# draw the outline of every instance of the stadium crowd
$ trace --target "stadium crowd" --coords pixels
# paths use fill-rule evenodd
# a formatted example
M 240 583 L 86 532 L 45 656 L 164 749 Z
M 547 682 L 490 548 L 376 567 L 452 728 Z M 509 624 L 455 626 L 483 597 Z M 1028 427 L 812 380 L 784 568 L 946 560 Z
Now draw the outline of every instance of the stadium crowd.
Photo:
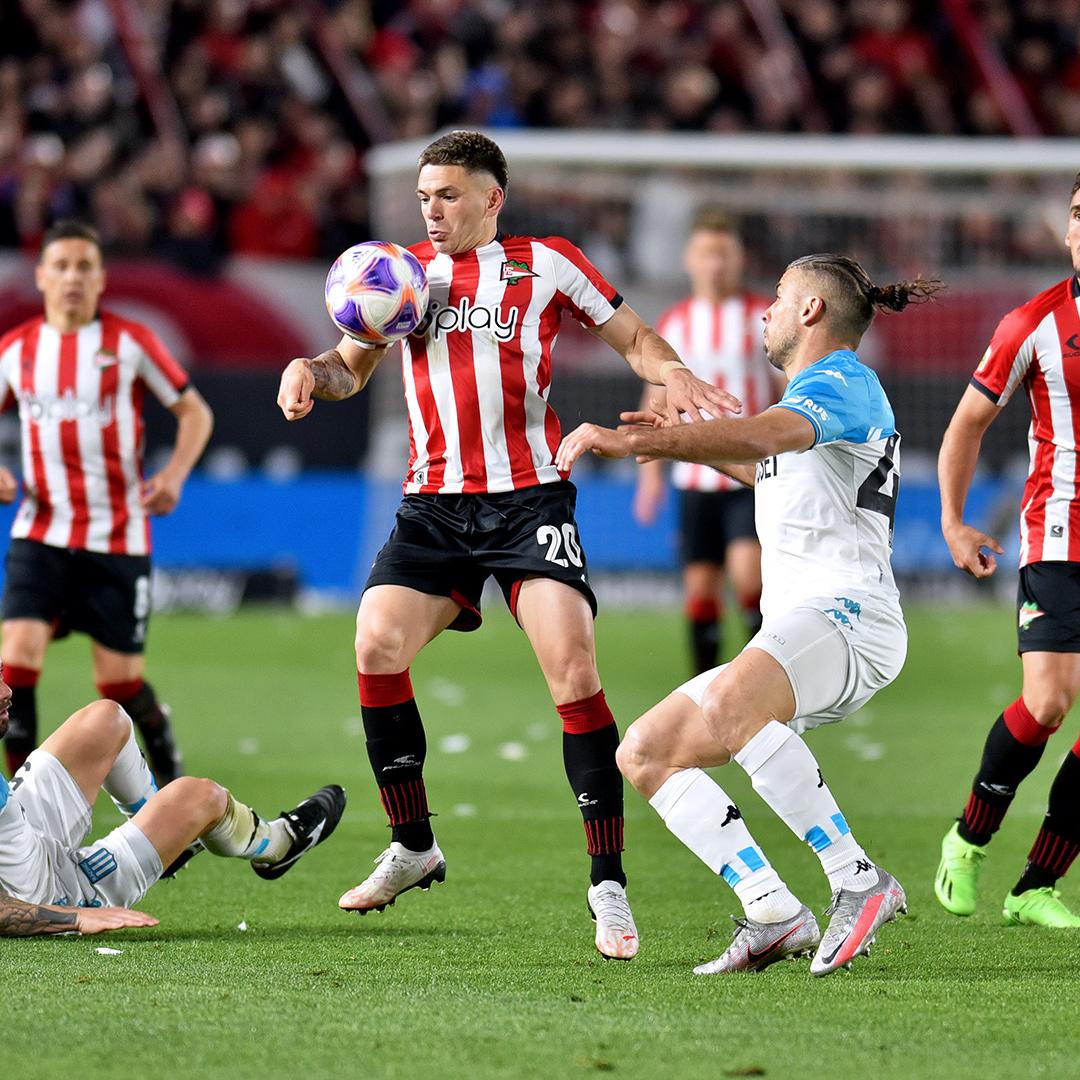
M 330 257 L 369 230 L 363 152 L 375 140 L 425 135 L 443 125 L 651 130 L 970 134 L 1003 134 L 1009 128 L 943 6 L 920 0 L 777 0 L 775 21 L 756 20 L 744 0 L 599 0 L 587 4 L 564 0 L 310 0 L 150 0 L 135 5 L 101 0 L 21 0 L 0 9 L 5 58 L 0 61 L 0 246 L 33 249 L 49 221 L 71 213 L 92 216 L 114 254 L 155 253 L 197 273 L 212 273 L 227 252 L 299 258 Z M 1080 4 L 1075 0 L 982 0 L 973 6 L 984 41 L 1000 53 L 1036 122 L 1046 134 L 1080 135 Z

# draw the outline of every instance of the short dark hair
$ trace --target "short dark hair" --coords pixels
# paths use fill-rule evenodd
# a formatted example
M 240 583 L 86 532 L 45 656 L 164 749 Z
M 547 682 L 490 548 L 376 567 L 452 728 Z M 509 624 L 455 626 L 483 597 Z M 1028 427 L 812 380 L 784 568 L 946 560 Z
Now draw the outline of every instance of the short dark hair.
M 723 207 L 715 205 L 705 205 L 697 209 L 691 221 L 690 234 L 702 231 L 728 234 L 740 239 L 739 225 L 735 217 Z
M 815 275 L 823 288 L 826 305 L 835 327 L 843 336 L 852 336 L 857 343 L 869 327 L 878 310 L 901 311 L 909 304 L 926 301 L 946 286 L 940 279 L 924 279 L 921 275 L 913 279 L 879 286 L 873 283 L 866 271 L 855 259 L 827 252 L 800 257 L 788 265 L 787 270 L 801 270 Z
M 1077 174 L 1074 180 L 1070 196 L 1070 201 L 1073 196 L 1075 196 L 1078 190 L 1080 190 L 1080 173 Z
M 43 235 L 39 252 L 39 257 L 52 242 L 65 239 L 82 239 L 93 243 L 102 253 L 102 244 L 99 232 L 91 225 L 77 219 L 68 218 L 58 220 L 49 227 Z
M 436 139 L 426 147 L 420 156 L 418 166 L 433 165 L 461 166 L 470 172 L 486 171 L 491 174 L 505 194 L 508 187 L 508 171 L 506 159 L 500 147 L 492 140 L 479 132 L 467 130 L 455 130 Z

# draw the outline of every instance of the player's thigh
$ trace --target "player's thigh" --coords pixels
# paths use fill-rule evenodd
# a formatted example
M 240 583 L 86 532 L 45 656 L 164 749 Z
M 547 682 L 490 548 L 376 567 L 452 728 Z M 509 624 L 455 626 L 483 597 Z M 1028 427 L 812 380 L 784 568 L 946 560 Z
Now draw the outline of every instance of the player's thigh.
M 402 664 L 394 672 L 408 666 L 423 647 L 457 619 L 462 606 L 448 596 L 434 595 L 404 586 L 391 584 L 378 584 L 370 587 L 363 594 L 356 616 L 356 652 L 360 669 L 372 674 L 377 673 L 374 669 L 386 662 Z
M 1039 562 L 1020 568 L 1017 598 L 1018 622 L 1018 646 L 1023 666 L 1023 699 L 1039 722 L 1052 727 L 1057 726 L 1080 694 L 1080 563 Z
M 107 684 L 131 682 L 142 679 L 145 668 L 145 659 L 141 653 L 123 653 L 109 648 L 94 640 L 91 647 L 92 663 L 95 684 L 99 686 Z
M 74 855 L 78 869 L 93 889 L 99 902 L 108 906 L 130 907 L 137 903 L 159 878 L 165 865 L 159 852 L 138 825 L 136 819 L 131 819 L 114 829 L 104 837 L 77 850 Z
M 1050 727 L 1057 727 L 1074 704 L 1080 691 L 1080 653 L 1059 652 L 1026 652 L 1021 655 L 1023 674 L 1022 698 L 1038 722 Z
M 670 694 L 632 723 L 625 733 L 617 752 L 617 759 L 620 769 L 634 787 L 646 797 L 651 797 L 673 773 L 690 768 L 706 768 L 725 764 L 730 756 L 725 748 L 718 742 L 705 721 L 700 702 L 685 691 L 685 685 Z M 721 669 L 717 668 L 705 674 L 714 678 Z
M 111 770 L 119 753 L 129 738 L 132 730 L 130 717 L 115 702 L 100 700 L 83 707 L 73 714 L 44 741 L 41 748 L 57 760 L 74 780 L 89 802 L 93 803 L 106 777 Z
M 71 628 L 85 633 L 106 650 L 133 656 L 141 654 L 144 648 L 151 610 L 150 561 L 146 556 L 112 555 L 91 552 L 76 552 L 76 567 L 65 617 Z
M 174 861 L 185 848 L 219 821 L 227 810 L 228 792 L 213 780 L 196 777 L 180 777 L 152 796 L 132 819 L 142 833 L 151 843 L 165 866 Z
M 752 596 L 761 592 L 761 548 L 756 538 L 741 537 L 731 541 L 728 546 L 725 561 L 725 569 L 736 592 L 740 597 Z
M 69 849 L 83 841 L 91 826 L 93 801 L 98 792 L 88 793 L 58 758 L 42 746 L 32 752 L 13 778 L 10 785 L 10 796 L 22 809 L 24 818 L 34 830 Z
M 589 697 L 597 693 L 601 686 L 596 664 L 593 610 L 586 596 L 576 588 L 564 582 L 544 577 L 530 577 L 521 582 L 517 594 L 515 614 L 532 647 L 556 705 Z
M 0 656 L 4 664 L 40 670 L 43 666 L 48 646 L 51 639 L 51 624 L 40 619 L 26 618 L 5 619 L 2 625 L 2 646 Z
M 677 514 L 678 544 L 680 562 L 684 567 L 696 563 L 710 563 L 723 567 L 726 544 L 721 493 L 683 490 L 678 493 Z

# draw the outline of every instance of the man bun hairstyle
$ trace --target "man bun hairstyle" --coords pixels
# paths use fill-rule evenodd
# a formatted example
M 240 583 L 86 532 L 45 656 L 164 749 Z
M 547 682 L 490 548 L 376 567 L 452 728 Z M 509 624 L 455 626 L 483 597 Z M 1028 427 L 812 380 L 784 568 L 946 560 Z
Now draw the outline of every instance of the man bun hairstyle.
M 81 239 L 91 242 L 102 251 L 102 243 L 100 235 L 96 228 L 86 222 L 72 218 L 58 219 L 46 230 L 42 238 L 39 254 L 44 252 L 49 245 L 57 240 L 70 239 Z
M 502 191 L 506 193 L 508 186 L 508 169 L 505 157 L 501 149 L 493 140 L 478 132 L 469 130 L 455 130 L 438 138 L 428 145 L 421 154 L 418 163 L 419 168 L 430 165 L 460 166 L 471 172 L 485 171 L 491 174 Z
M 821 288 L 827 311 L 838 331 L 859 341 L 878 311 L 903 311 L 909 304 L 925 302 L 946 287 L 938 278 L 924 278 L 920 275 L 913 279 L 877 286 L 858 262 L 850 257 L 828 253 L 803 256 L 789 264 L 787 270 L 799 270 L 813 275 Z

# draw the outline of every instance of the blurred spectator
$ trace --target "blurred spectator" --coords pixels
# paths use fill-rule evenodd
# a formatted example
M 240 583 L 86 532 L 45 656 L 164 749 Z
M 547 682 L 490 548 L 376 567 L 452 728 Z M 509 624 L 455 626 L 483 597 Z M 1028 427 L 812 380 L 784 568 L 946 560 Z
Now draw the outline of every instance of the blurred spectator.
M 758 26 L 755 7 L 742 0 L 327 0 L 311 6 L 280 0 L 151 0 L 130 6 L 149 49 L 117 34 L 112 4 L 97 0 L 27 0 L 0 5 L 5 55 L 0 61 L 0 245 L 33 249 L 47 224 L 60 214 L 92 214 L 111 248 L 130 254 L 157 254 L 194 273 L 213 274 L 231 250 L 293 258 L 325 257 L 370 234 L 363 155 L 374 138 L 424 136 L 445 125 L 713 132 L 830 130 L 853 133 L 1002 134 L 1007 130 L 993 95 L 960 49 L 943 6 L 924 0 L 775 0 L 791 44 Z M 1047 134 L 1080 135 L 1080 0 L 972 0 L 970 7 L 986 40 L 1008 65 L 1036 120 Z M 599 206 L 560 209 L 579 216 L 580 230 L 609 234 L 610 258 L 620 258 L 623 209 Z M 984 224 L 973 219 L 969 232 L 977 238 Z

